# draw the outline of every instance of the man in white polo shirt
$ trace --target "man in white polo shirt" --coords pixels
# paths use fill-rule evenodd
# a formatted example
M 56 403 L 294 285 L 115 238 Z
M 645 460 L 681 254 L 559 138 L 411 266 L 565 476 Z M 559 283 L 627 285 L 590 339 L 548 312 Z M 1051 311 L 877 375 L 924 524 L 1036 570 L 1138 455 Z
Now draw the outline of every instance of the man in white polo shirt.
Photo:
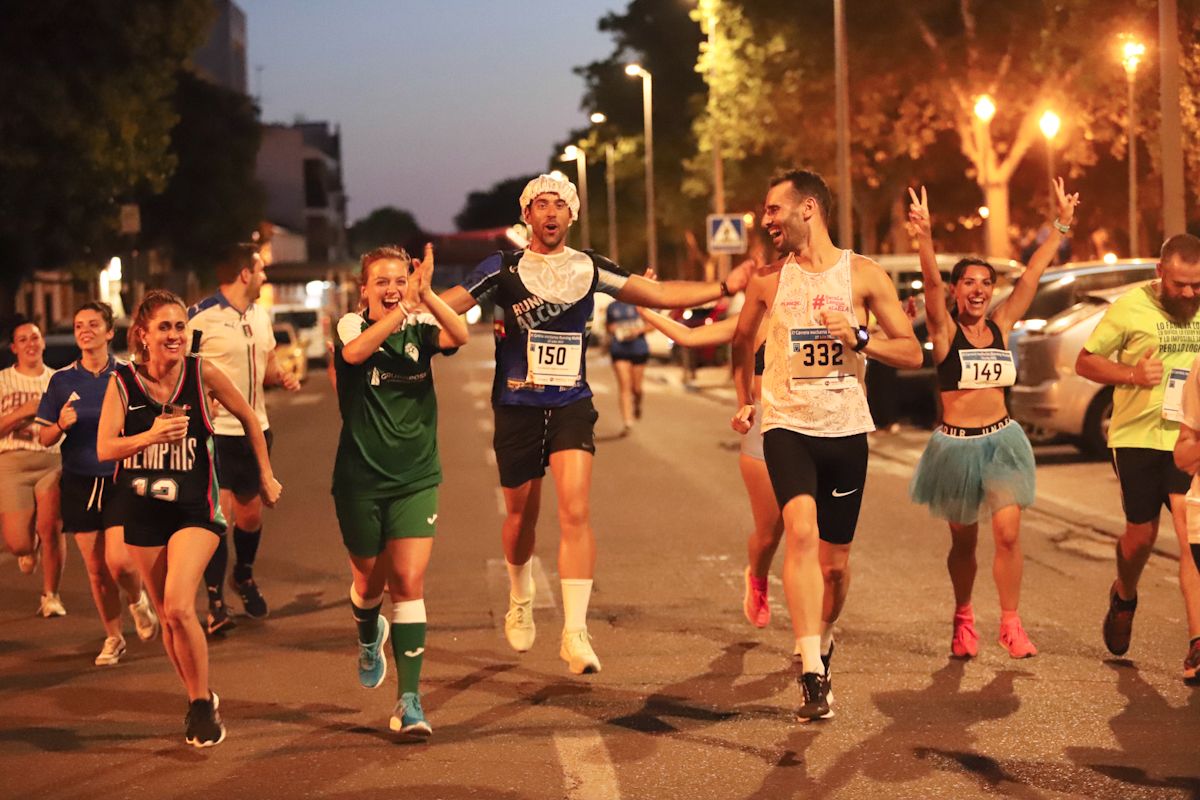
M 264 385 L 281 385 L 292 392 L 301 388 L 294 376 L 279 369 L 274 352 L 275 340 L 268 312 L 256 303 L 266 279 L 265 266 L 255 247 L 241 244 L 217 266 L 219 291 L 188 309 L 191 350 L 218 366 L 236 385 L 256 413 L 269 447 L 273 441 L 264 400 Z M 260 620 L 268 615 L 268 607 L 253 578 L 253 567 L 262 531 L 262 503 L 259 496 L 260 479 L 257 463 L 241 425 L 233 415 L 214 407 L 213 425 L 221 508 L 226 518 L 234 521 L 233 538 L 236 559 L 229 585 L 239 594 L 247 615 Z M 224 602 L 223 587 L 229 551 L 224 535 L 204 575 L 210 609 L 206 624 L 209 635 L 221 632 L 233 626 Z

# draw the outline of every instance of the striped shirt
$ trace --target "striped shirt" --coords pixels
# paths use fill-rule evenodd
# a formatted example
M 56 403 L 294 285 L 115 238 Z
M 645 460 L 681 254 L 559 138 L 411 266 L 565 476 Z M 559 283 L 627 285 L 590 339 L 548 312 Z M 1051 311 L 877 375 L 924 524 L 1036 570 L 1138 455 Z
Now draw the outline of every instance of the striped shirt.
M 14 366 L 0 371 L 0 416 L 9 414 L 31 400 L 38 400 L 47 389 L 54 370 L 44 366 L 41 375 L 30 376 L 20 373 Z M 0 453 L 17 450 L 27 450 L 37 452 L 58 452 L 60 448 L 57 444 L 47 449 L 40 444 L 37 434 L 38 427 L 31 416 L 28 420 L 4 437 L 0 437 Z

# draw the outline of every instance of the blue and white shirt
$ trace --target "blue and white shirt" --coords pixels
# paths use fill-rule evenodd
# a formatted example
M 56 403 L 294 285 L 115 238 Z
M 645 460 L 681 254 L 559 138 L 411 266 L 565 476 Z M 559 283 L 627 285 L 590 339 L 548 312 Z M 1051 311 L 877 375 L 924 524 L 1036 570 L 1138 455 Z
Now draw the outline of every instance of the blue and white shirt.
M 599 291 L 615 296 L 630 278 L 628 273 L 609 260 L 591 252 L 569 249 L 549 255 L 522 251 L 498 252 L 483 261 L 462 285 L 479 304 L 490 298 L 502 310 L 495 321 L 496 373 L 493 389 L 493 404 L 556 408 L 593 395 L 586 381 L 587 332 L 594 308 L 594 293 Z
M 193 351 L 215 365 L 228 377 L 254 410 L 262 430 L 267 430 L 269 426 L 264 395 L 264 379 L 269 357 L 275 346 L 273 328 L 267 311 L 253 302 L 243 311 L 237 311 L 219 290 L 188 309 L 188 328 L 190 337 L 200 336 L 199 347 Z M 216 408 L 214 403 L 213 425 L 215 434 L 227 436 L 245 436 L 241 423 L 228 411 Z
M 77 416 L 77 422 L 67 430 L 60 444 L 63 470 L 73 474 L 91 477 L 113 476 L 117 464 L 112 461 L 98 461 L 96 449 L 99 419 L 110 376 L 121 362 L 110 354 L 107 364 L 97 373 L 92 373 L 78 360 L 55 372 L 50 378 L 48 386 L 41 398 L 36 417 L 38 423 L 49 426 L 56 425 L 63 407 L 71 400 Z

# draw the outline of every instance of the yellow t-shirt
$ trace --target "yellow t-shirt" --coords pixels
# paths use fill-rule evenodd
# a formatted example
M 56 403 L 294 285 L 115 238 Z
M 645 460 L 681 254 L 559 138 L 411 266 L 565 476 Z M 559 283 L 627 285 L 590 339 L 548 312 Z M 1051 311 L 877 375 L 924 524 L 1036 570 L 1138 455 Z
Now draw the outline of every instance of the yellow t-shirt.
M 1173 373 L 1176 382 L 1180 384 L 1200 353 L 1200 315 L 1187 324 L 1181 325 L 1172 320 L 1159 300 L 1159 281 L 1129 291 L 1114 302 L 1084 345 L 1084 349 L 1131 367 L 1149 351 L 1157 351 L 1154 356 L 1163 362 L 1163 377 L 1157 386 L 1145 387 L 1123 384 L 1114 387 L 1114 408 L 1108 436 L 1109 448 L 1128 447 L 1172 451 L 1179 434 L 1179 423 L 1163 416 L 1164 395 Z

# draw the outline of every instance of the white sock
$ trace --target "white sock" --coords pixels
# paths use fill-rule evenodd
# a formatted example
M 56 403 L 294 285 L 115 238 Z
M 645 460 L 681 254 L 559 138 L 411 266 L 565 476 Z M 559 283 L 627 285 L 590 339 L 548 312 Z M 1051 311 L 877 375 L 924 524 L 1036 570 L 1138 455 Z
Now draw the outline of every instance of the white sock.
M 353 605 L 361 609 L 369 609 L 377 607 L 382 603 L 383 597 L 382 593 L 378 596 L 374 598 L 364 598 L 360 596 L 352 583 L 350 590 L 350 598 Z
M 419 599 L 394 603 L 392 609 L 392 622 L 396 624 L 404 624 L 423 623 L 427 622 L 424 599 Z
M 573 632 L 586 629 L 586 617 L 593 583 L 593 579 L 561 579 L 564 615 L 564 632 Z
M 820 651 L 822 656 L 828 656 L 831 650 L 833 642 L 833 624 L 822 621 L 821 625 L 820 644 Z
M 510 594 L 513 600 L 519 602 L 527 602 L 533 598 L 534 586 L 532 572 L 532 556 L 529 561 L 519 565 L 512 564 L 506 561 L 506 565 L 510 580 Z
M 824 675 L 824 665 L 820 658 L 821 635 L 807 635 L 797 637 L 794 652 L 801 655 L 804 671 Z

